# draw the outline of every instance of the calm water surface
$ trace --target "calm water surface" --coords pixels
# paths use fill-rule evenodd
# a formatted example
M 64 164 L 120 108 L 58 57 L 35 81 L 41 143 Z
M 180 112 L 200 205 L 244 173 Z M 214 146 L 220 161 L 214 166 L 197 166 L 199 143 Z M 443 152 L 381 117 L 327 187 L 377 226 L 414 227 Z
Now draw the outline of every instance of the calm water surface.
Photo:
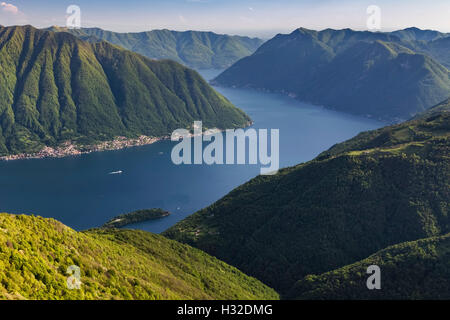
M 73 228 L 80 230 L 101 226 L 105 222 L 116 215 L 144 208 L 160 207 L 174 213 L 170 217 L 136 225 L 132 227 L 158 233 L 166 229 L 195 211 L 211 204 L 238 186 L 259 174 L 260 165 L 229 165 L 213 166 L 203 165 L 177 166 L 171 163 L 170 155 L 174 142 L 162 141 L 152 145 L 116 151 L 110 151 L 60 159 L 43 159 L 0 162 L 0 212 L 33 214 L 54 218 Z M 244 110 L 255 121 L 254 128 L 280 129 L 280 167 L 290 166 L 310 160 L 326 149 L 363 131 L 381 127 L 383 123 L 333 111 L 303 103 L 285 96 L 239 89 L 215 88 L 238 107 Z M 218 70 L 201 71 L 205 79 L 211 79 L 220 72 Z M 120 175 L 109 175 L 108 173 L 120 170 L 124 172 Z

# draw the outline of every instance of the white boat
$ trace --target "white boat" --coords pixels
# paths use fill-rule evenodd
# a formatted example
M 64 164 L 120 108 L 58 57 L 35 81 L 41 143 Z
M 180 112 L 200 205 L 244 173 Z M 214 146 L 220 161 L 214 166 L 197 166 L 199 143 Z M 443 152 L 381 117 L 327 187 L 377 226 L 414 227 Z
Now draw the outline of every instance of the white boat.
M 122 171 L 113 171 L 115 172 L 110 172 L 109 175 L 114 175 L 121 174 L 124 172 Z

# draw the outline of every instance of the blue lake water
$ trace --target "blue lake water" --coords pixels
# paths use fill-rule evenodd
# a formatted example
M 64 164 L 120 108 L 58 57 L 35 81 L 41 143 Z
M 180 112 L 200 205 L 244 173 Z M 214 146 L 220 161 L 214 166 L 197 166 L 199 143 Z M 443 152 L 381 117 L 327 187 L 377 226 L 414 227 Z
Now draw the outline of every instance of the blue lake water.
M 164 231 L 175 223 L 198 210 L 211 204 L 238 186 L 259 174 L 260 165 L 173 165 L 170 155 L 174 143 L 170 141 L 162 141 L 151 145 L 116 151 L 111 151 L 58 159 L 43 159 L 0 162 L 0 212 L 32 214 L 54 218 L 75 229 L 81 230 L 100 226 L 114 216 L 139 209 L 156 207 L 165 209 L 173 213 L 170 217 L 132 226 L 133 227 L 157 233 Z M 383 126 L 381 122 L 332 111 L 300 102 L 286 96 L 239 89 L 215 88 L 238 107 L 244 110 L 254 121 L 254 128 L 273 129 L 280 129 L 280 167 L 290 166 L 313 159 L 317 155 L 334 144 L 355 136 L 357 133 Z M 211 79 L 220 72 L 216 70 L 201 71 L 205 79 Z M 109 176 L 108 172 L 122 170 L 123 174 Z

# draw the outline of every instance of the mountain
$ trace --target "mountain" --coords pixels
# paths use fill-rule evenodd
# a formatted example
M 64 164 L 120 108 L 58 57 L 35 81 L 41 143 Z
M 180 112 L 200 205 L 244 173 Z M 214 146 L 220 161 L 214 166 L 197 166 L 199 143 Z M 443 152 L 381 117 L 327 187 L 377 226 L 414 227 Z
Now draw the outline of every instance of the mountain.
M 113 139 L 118 136 L 133 137 L 143 135 L 159 137 L 170 134 L 174 129 L 190 127 L 194 120 L 202 120 L 205 127 L 232 128 L 245 126 L 249 119 L 246 115 L 208 85 L 198 73 L 172 61 L 155 61 L 105 42 L 91 43 L 85 42 L 68 33 L 57 33 L 39 30 L 30 26 L 20 27 L 0 27 L 0 155 L 39 151 L 45 146 L 53 146 L 69 140 L 82 144 L 86 144 Z
M 35 299 L 39 300 L 68 299 L 99 299 L 103 300 L 114 299 L 246 299 L 278 299 L 278 295 L 272 290 L 253 278 L 247 276 L 236 269 L 198 250 L 160 236 L 141 231 L 106 229 L 77 232 L 54 220 L 22 215 L 0 214 L 0 299 Z M 66 269 L 73 265 L 80 267 L 81 290 L 70 290 L 66 284 L 69 276 Z
M 426 54 L 428 55 L 443 65 L 448 69 L 450 69 L 450 33 L 444 33 L 432 30 L 423 30 L 412 27 L 414 28 L 409 28 L 392 32 L 390 34 L 401 39 L 402 43 L 409 48 L 417 52 Z
M 288 293 L 296 281 L 308 275 L 325 273 L 363 259 L 389 246 L 404 242 L 442 235 L 450 232 L 449 200 L 450 196 L 450 100 L 446 100 L 415 120 L 360 134 L 354 138 L 331 148 L 309 162 L 281 170 L 275 176 L 260 176 L 239 187 L 217 202 L 180 222 L 164 233 L 168 237 L 197 247 L 255 277 L 284 294 Z
M 370 299 L 393 300 L 414 300 L 421 299 L 426 300 L 435 299 L 446 300 L 450 299 L 450 234 L 442 236 L 430 238 L 399 244 L 380 251 L 364 260 L 355 263 L 320 275 L 310 275 L 297 282 L 294 288 L 290 293 L 291 298 L 301 299 L 346 300 L 366 300 Z M 381 273 L 381 290 L 368 290 L 366 285 L 367 277 L 367 268 L 372 265 L 380 266 Z
M 450 72 L 446 67 L 424 52 L 433 51 L 433 56 L 440 57 L 444 60 L 449 56 L 444 44 L 437 43 L 435 49 L 421 49 L 421 53 L 413 51 L 418 47 L 417 43 L 405 42 L 393 34 L 365 32 L 359 32 L 348 29 L 340 30 L 327 29 L 319 32 L 301 28 L 287 35 L 278 35 L 264 44 L 252 55 L 240 60 L 212 81 L 217 85 L 252 88 L 278 92 L 287 93 L 299 99 L 338 110 L 355 114 L 371 116 L 390 121 L 405 119 L 436 104 L 450 96 Z M 448 37 L 436 41 L 447 41 Z
M 444 38 L 439 38 L 435 40 L 427 42 L 419 41 L 407 43 L 410 45 L 418 52 L 421 52 L 427 54 L 431 57 L 438 61 L 448 69 L 450 69 L 450 35 Z
M 318 156 L 318 159 L 329 158 L 347 152 L 357 152 L 361 150 L 366 150 L 376 148 L 392 148 L 397 145 L 430 139 L 435 137 L 448 136 L 449 130 L 448 122 L 450 117 L 450 99 L 448 99 L 419 114 L 410 121 L 396 125 L 385 127 L 377 130 L 362 132 L 354 138 L 338 144 L 325 151 Z
M 132 33 L 118 33 L 95 28 L 70 29 L 58 27 L 52 27 L 47 30 L 69 32 L 85 40 L 95 42 L 99 40 L 103 40 L 122 47 L 153 59 L 170 59 L 196 69 L 223 69 L 230 66 L 241 58 L 251 55 L 264 42 L 261 39 L 238 36 L 222 35 L 211 32 L 189 31 L 182 32 L 167 30 L 155 30 L 146 32 Z
M 402 30 L 398 30 L 390 33 L 390 34 L 398 37 L 403 40 L 410 41 L 432 41 L 450 36 L 450 34 L 437 31 L 433 30 L 422 30 L 418 28 L 414 27 L 410 27 Z
M 430 118 L 436 116 L 438 117 L 442 115 L 442 114 L 446 114 L 450 113 L 450 98 L 441 103 L 417 115 L 414 119 L 419 120 L 425 118 Z

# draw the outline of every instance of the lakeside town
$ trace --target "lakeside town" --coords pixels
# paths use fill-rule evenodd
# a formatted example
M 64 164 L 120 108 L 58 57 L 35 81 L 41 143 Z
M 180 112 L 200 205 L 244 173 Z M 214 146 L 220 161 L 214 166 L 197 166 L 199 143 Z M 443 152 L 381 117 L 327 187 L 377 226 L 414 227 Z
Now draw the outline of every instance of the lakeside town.
M 97 144 L 89 145 L 77 145 L 71 141 L 67 141 L 56 147 L 44 146 L 39 152 L 33 153 L 25 153 L 2 156 L 0 157 L 0 161 L 8 161 L 28 159 L 59 158 L 70 156 L 76 156 L 96 152 L 118 150 L 133 147 L 148 145 L 163 140 L 168 140 L 177 141 L 183 138 L 192 138 L 199 135 L 208 135 L 225 131 L 216 128 L 203 130 L 203 127 L 197 127 L 195 121 L 191 128 L 188 128 L 190 134 L 184 135 L 179 135 L 175 130 L 171 136 L 153 137 L 142 135 L 137 138 L 129 138 L 121 136 L 116 137 L 114 140 L 101 142 Z M 253 121 L 248 121 L 245 125 L 245 127 L 249 127 L 253 125 Z M 200 129 L 201 133 L 195 132 Z
M 51 147 L 47 146 L 38 152 L 36 153 L 25 153 L 0 157 L 0 160 L 8 161 L 26 159 L 58 158 L 70 156 L 75 156 L 95 152 L 117 150 L 132 147 L 147 145 L 154 143 L 161 140 L 169 139 L 169 136 L 159 137 L 151 137 L 142 135 L 137 138 L 132 139 L 120 136 L 111 141 L 107 141 L 92 145 L 77 145 L 69 141 L 66 142 L 57 147 Z

